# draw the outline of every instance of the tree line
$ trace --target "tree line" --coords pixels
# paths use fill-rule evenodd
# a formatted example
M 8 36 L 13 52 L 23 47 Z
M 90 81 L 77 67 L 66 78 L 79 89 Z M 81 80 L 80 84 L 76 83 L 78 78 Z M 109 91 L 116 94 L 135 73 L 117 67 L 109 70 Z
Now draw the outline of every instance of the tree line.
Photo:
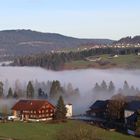
M 93 92 L 98 93 L 111 93 L 111 94 L 115 93 L 115 91 L 118 93 L 120 94 L 120 93 L 124 95 L 136 95 L 140 93 L 139 89 L 136 87 L 136 89 L 133 85 L 131 86 L 129 85 L 127 81 L 124 81 L 122 88 L 119 88 L 117 91 L 116 90 L 116 86 L 115 85 L 111 80 L 108 85 L 106 82 L 106 81 L 103 80 L 101 84 L 97 83 L 95 85 L 93 89 Z
M 131 47 L 129 48 L 115 48 L 108 47 L 104 48 L 97 48 L 80 51 L 74 52 L 69 52 L 55 53 L 51 53 L 47 54 L 43 53 L 35 55 L 19 57 L 15 59 L 12 65 L 25 66 L 38 66 L 53 70 L 61 70 L 66 62 L 68 62 L 76 60 L 83 60 L 87 57 L 92 56 L 106 54 L 118 54 L 122 55 L 131 54 L 135 54 L 139 52 L 140 50 L 140 48 Z
M 3 88 L 7 88 L 8 87 L 8 82 L 5 82 L 6 85 L 5 86 L 1 80 L 0 83 L 0 98 L 7 99 L 16 99 L 20 98 L 35 99 L 33 98 L 42 99 L 47 99 L 56 100 L 61 96 L 63 96 L 65 98 L 78 98 L 80 96 L 80 92 L 78 88 L 73 88 L 72 84 L 70 83 L 69 83 L 66 85 L 62 86 L 60 82 L 61 81 L 55 80 L 46 82 L 48 83 L 35 81 L 30 81 L 26 84 L 24 86 L 17 80 L 16 79 L 15 86 L 16 87 L 9 87 L 8 90 Z M 4 91 L 7 90 L 6 92 Z

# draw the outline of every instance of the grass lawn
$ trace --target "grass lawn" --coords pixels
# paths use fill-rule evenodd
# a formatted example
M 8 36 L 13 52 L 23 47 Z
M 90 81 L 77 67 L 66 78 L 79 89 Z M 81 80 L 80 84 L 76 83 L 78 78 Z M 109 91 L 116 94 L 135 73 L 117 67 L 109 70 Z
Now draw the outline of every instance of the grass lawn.
M 72 131 L 74 132 L 78 125 L 81 128 L 85 128 L 86 130 L 91 129 L 96 135 L 98 137 L 104 140 L 139 140 L 139 138 L 134 137 L 126 135 L 121 134 L 116 132 L 110 132 L 106 130 L 92 126 L 82 122 L 76 121 L 70 121 L 66 123 L 54 124 L 40 123 L 30 123 L 16 122 L 0 123 L 0 137 L 14 138 L 20 140 L 57 140 L 56 138 L 57 134 L 61 131 L 66 131 L 64 130 Z
M 110 59 L 109 56 L 110 55 L 103 55 L 99 56 L 103 59 L 100 60 L 103 62 L 110 62 L 105 65 L 102 65 L 96 62 L 93 62 L 82 60 L 69 62 L 64 65 L 64 68 L 69 69 L 79 69 L 84 68 L 82 69 L 87 68 L 133 68 L 140 69 L 140 56 L 138 56 L 134 54 L 129 54 L 131 55 L 120 55 L 119 57 Z

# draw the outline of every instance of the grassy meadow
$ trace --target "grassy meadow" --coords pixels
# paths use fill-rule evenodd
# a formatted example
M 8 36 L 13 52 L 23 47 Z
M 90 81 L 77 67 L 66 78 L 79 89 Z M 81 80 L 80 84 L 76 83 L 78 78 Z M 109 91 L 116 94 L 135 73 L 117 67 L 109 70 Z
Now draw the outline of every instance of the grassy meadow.
M 85 60 L 73 61 L 66 63 L 64 66 L 65 69 L 78 69 L 95 68 L 103 69 L 112 68 L 118 68 L 135 69 L 140 69 L 140 56 L 138 56 L 134 54 L 129 54 L 131 55 L 119 55 L 119 57 L 117 57 L 109 58 L 109 55 L 100 55 L 101 59 L 101 61 L 99 62 L 93 62 Z
M 68 139 L 66 138 L 62 140 L 70 140 L 70 136 L 75 134 L 80 131 L 83 133 L 86 129 L 86 133 L 88 131 L 101 140 L 139 140 L 139 138 L 122 134 L 117 132 L 110 132 L 106 130 L 87 124 L 83 122 L 75 121 L 69 121 L 65 123 L 52 124 L 44 122 L 40 123 L 32 123 L 18 122 L 14 122 L 0 123 L 0 139 L 3 137 L 20 140 L 56 140 L 59 138 L 60 140 L 62 136 L 63 138 L 64 133 L 66 135 L 68 135 Z M 91 139 L 86 139 L 89 140 Z M 84 130 L 82 131 L 80 130 Z M 73 140 L 72 138 L 71 140 Z M 61 134 L 62 132 L 62 135 Z

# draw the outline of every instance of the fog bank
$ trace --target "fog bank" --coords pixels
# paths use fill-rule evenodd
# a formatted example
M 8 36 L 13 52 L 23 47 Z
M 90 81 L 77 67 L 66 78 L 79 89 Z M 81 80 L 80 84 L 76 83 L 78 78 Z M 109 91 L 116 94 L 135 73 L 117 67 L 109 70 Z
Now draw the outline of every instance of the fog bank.
M 104 80 L 108 83 L 112 80 L 115 86 L 116 86 L 116 90 L 123 87 L 124 81 L 126 80 L 130 86 L 133 85 L 139 88 L 140 80 L 140 70 L 131 70 L 115 69 L 101 70 L 95 69 L 77 70 L 57 71 L 50 71 L 42 68 L 36 67 L 13 67 L 9 66 L 3 67 L 0 66 L 0 80 L 4 82 L 8 79 L 10 86 L 14 86 L 15 82 L 17 79 L 22 83 L 28 82 L 29 80 L 43 82 L 43 81 L 47 82 L 48 80 L 52 81 L 53 80 L 58 80 L 61 82 L 62 86 L 71 82 L 74 88 L 79 88 L 82 97 L 79 101 L 72 103 L 77 107 L 74 107 L 75 112 L 81 113 L 82 111 L 80 110 L 86 110 L 89 105 L 94 101 L 98 99 L 106 99 L 110 96 L 103 94 L 101 96 L 94 94 L 92 90 L 93 90 L 95 83 L 98 82 L 99 84 Z M 112 96 L 111 94 L 110 97 Z
M 134 85 L 135 87 L 139 87 L 140 81 L 140 70 L 127 70 L 117 69 L 101 70 L 93 69 L 79 70 L 61 71 L 55 72 L 57 71 L 51 71 L 47 70 L 37 67 L 0 67 L 0 80 L 4 81 L 7 80 L 12 84 L 14 82 L 18 79 L 21 82 L 28 82 L 29 80 L 33 80 L 33 81 L 37 80 L 41 82 L 51 80 L 49 81 L 55 80 L 59 80 L 62 84 L 72 83 L 74 87 L 78 87 L 80 90 L 82 94 L 83 94 L 93 88 L 96 82 L 101 83 L 104 79 L 106 82 L 113 81 L 117 88 L 118 87 L 122 87 L 123 84 L 126 79 L 130 85 Z

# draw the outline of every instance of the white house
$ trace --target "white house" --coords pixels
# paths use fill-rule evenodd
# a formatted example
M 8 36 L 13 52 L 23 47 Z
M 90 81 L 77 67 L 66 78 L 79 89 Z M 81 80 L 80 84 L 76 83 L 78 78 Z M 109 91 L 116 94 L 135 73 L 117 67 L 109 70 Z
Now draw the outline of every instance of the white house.
M 70 118 L 71 116 L 72 118 L 72 104 L 66 104 L 65 106 L 67 110 L 66 117 Z

